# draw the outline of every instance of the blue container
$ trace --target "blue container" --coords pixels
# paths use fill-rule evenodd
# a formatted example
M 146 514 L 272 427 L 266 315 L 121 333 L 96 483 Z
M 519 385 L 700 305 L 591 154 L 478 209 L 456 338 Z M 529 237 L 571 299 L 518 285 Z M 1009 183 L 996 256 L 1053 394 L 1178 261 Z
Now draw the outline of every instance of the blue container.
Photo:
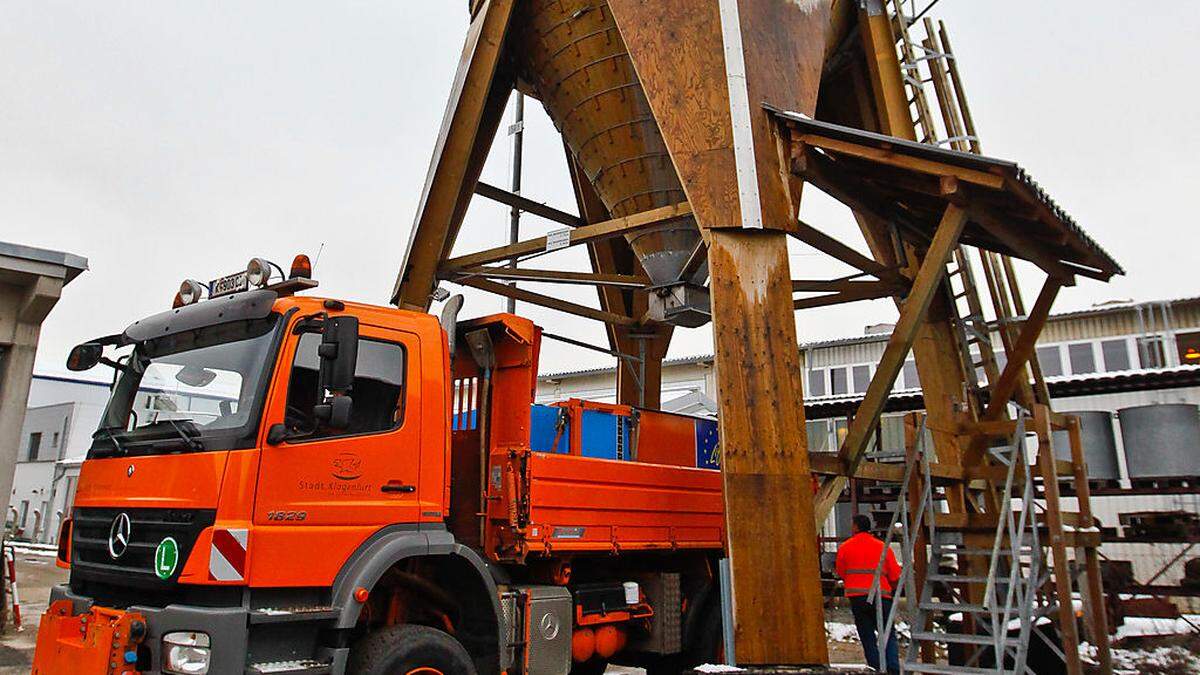
M 531 425 L 530 446 L 532 451 L 565 454 L 569 453 L 570 435 L 570 419 L 565 408 L 535 404 L 531 408 Z M 563 427 L 559 432 L 560 423 Z

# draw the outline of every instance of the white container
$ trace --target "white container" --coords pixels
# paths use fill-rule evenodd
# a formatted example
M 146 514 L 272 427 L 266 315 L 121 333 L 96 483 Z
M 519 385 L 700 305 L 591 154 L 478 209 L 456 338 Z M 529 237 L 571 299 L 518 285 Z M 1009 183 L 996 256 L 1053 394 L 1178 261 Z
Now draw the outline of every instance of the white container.
M 640 592 L 638 583 L 634 582 L 624 582 L 623 587 L 626 605 L 634 605 L 640 603 Z

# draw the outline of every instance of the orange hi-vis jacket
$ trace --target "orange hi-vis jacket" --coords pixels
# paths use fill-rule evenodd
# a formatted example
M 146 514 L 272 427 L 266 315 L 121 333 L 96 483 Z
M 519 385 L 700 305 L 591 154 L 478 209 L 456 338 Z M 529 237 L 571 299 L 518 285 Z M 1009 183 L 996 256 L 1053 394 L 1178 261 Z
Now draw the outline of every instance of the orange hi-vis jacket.
M 869 594 L 885 543 L 869 533 L 858 533 L 848 539 L 839 546 L 836 558 L 836 573 L 844 582 L 844 592 L 847 597 L 864 596 Z M 883 598 L 890 598 L 902 572 L 892 550 L 888 548 L 880 580 L 880 592 Z

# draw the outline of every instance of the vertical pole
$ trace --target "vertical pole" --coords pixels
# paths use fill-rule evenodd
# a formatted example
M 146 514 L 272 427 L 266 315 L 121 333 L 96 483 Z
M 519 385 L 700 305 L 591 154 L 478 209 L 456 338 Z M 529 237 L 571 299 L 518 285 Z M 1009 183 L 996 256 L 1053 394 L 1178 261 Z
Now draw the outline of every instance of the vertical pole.
M 1059 611 L 1059 627 L 1068 675 L 1079 675 L 1083 672 L 1078 648 L 1079 642 L 1072 597 L 1071 578 L 1063 528 L 1063 521 L 1059 497 L 1059 488 L 1056 462 L 1052 447 L 1052 436 L 1048 405 L 1034 404 L 1035 427 L 1038 440 L 1037 463 L 1040 469 L 1044 493 L 1046 522 L 1049 542 L 1053 557 L 1053 573 Z M 1033 504 L 1024 504 L 1023 508 L 1032 510 Z
M 823 595 L 819 577 L 818 546 L 802 401 L 803 397 L 785 233 L 777 230 L 713 229 L 711 233 L 709 256 L 722 449 L 722 467 L 730 565 L 732 573 L 737 658 L 741 664 L 827 665 L 828 651 L 823 620 Z
M 521 194 L 522 174 L 524 110 L 524 95 L 519 91 L 514 91 L 514 122 L 509 128 L 509 133 L 513 138 L 511 192 L 515 194 Z M 510 218 L 509 244 L 514 244 L 520 241 L 520 209 L 515 205 L 511 207 Z M 516 313 L 516 298 L 508 297 L 506 311 L 510 313 Z M 517 268 L 517 258 L 512 258 L 508 263 L 509 268 Z M 510 286 L 516 286 L 516 281 L 510 282 Z
M 1076 548 L 1076 559 L 1084 562 L 1084 588 L 1081 593 L 1088 632 L 1087 637 L 1090 643 L 1095 646 L 1101 675 L 1111 675 L 1113 668 L 1109 639 L 1106 604 L 1103 591 L 1098 551 L 1095 546 L 1089 545 Z M 1080 417 L 1073 415 L 1067 415 L 1068 432 L 1080 521 L 1077 529 L 1081 532 L 1095 527 L 1090 501 L 1090 489 L 1081 436 Z

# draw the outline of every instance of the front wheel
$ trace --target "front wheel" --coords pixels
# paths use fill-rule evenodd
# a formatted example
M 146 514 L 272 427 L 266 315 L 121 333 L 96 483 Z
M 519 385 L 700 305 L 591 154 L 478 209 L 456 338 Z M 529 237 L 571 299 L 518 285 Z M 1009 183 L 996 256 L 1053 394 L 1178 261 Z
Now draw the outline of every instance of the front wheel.
M 469 654 L 459 642 L 446 633 L 429 627 L 416 625 L 396 625 L 377 630 L 366 636 L 356 644 L 351 653 L 348 672 L 354 675 L 477 675 Z

